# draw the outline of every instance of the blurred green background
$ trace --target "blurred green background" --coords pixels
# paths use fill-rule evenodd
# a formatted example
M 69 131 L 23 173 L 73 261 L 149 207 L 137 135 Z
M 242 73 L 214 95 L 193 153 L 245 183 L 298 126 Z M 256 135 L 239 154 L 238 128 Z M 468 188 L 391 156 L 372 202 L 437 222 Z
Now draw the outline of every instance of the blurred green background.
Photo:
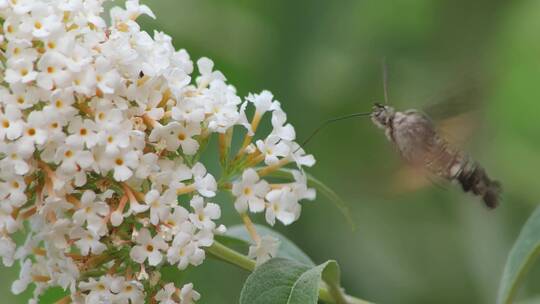
M 425 0 L 371 1 L 275 0 L 271 1 L 225 0 L 162 0 L 149 3 L 158 17 L 155 21 L 144 17 L 143 27 L 149 31 L 158 30 L 170 34 L 178 48 L 186 48 L 194 59 L 207 55 L 237 88 L 240 96 L 266 89 L 271 90 L 287 112 L 290 121 L 296 126 L 299 139 L 303 139 L 324 120 L 353 112 L 370 110 L 373 101 L 383 99 L 380 60 L 386 56 L 389 69 L 390 103 L 399 109 L 431 107 L 472 88 L 477 93 L 463 100 L 477 110 L 466 120 L 460 120 L 457 125 L 466 131 L 453 136 L 504 186 L 502 206 L 490 212 L 476 199 L 452 186 L 442 189 L 431 184 L 405 191 L 409 178 L 399 178 L 403 168 L 398 156 L 381 132 L 366 119 L 351 120 L 331 126 L 310 143 L 307 150 L 316 156 L 318 164 L 308 171 L 328 184 L 348 202 L 358 227 L 353 232 L 332 204 L 321 195 L 315 202 L 305 202 L 301 219 L 289 227 L 276 226 L 318 262 L 336 258 L 342 267 L 344 286 L 348 293 L 378 303 L 494 303 L 500 277 L 506 256 L 523 223 L 539 201 L 540 135 L 539 119 L 540 109 L 540 1 L 505 1 Z M 200 303 L 237 303 L 245 272 L 209 259 L 205 264 L 182 275 L 179 281 L 193 281 L 203 297 Z M 0 294 L 2 303 L 25 303 L 25 296 L 12 296 L 8 289 L 18 269 L 1 269 Z M 540 267 L 535 267 L 518 298 L 525 299 L 539 293 Z M 230 224 L 240 222 L 231 209 L 224 214 L 224 222 Z

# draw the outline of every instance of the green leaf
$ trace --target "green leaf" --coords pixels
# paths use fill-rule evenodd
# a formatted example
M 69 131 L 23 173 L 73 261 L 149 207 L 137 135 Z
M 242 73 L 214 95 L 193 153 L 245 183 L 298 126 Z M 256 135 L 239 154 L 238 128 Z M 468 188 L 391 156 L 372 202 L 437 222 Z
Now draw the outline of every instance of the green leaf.
M 281 234 L 267 227 L 260 225 L 255 225 L 258 234 L 262 236 L 269 235 L 274 237 L 280 240 L 280 245 L 277 253 L 277 257 L 287 258 L 311 266 L 315 265 L 311 258 L 306 254 L 297 246 L 291 241 Z M 215 236 L 222 243 L 229 246 L 239 245 L 239 242 L 243 242 L 246 248 L 251 243 L 251 239 L 244 225 L 237 225 L 228 228 L 225 236 Z
M 295 261 L 281 258 L 274 258 L 256 268 L 254 272 L 247 279 L 240 296 L 240 304 L 316 304 L 319 296 L 319 288 L 322 283 L 323 274 L 332 278 L 336 274 L 337 264 L 335 261 L 328 261 L 320 265 L 312 267 Z
M 325 263 L 326 265 L 322 274 L 322 278 L 327 285 L 330 293 L 335 300 L 339 304 L 346 304 L 347 301 L 343 292 L 341 288 L 340 277 L 341 276 L 340 271 L 339 264 L 335 261 L 329 261 Z
M 350 226 L 354 231 L 356 228 L 356 224 L 351 216 L 351 212 L 349 207 L 347 203 L 334 191 L 329 187 L 311 175 L 306 172 L 308 186 L 315 188 L 318 192 L 324 196 L 331 201 L 345 218 Z M 294 179 L 292 173 L 290 169 L 282 168 L 271 173 L 270 176 L 286 179 L 292 180 Z
M 513 302 L 513 299 L 524 276 L 537 257 L 540 252 L 540 207 L 534 211 L 523 227 L 518 238 L 510 252 L 506 262 L 499 288 L 497 303 L 502 304 L 509 304 Z

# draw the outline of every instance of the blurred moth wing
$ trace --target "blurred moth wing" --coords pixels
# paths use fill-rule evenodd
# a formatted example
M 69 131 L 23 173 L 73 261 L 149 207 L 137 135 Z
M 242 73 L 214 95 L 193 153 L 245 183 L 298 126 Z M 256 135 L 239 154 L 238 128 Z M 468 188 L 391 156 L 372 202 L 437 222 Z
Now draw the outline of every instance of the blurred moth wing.
M 438 122 L 434 122 L 436 130 L 441 137 L 448 142 L 448 144 L 456 149 L 463 150 L 468 144 L 477 129 L 478 120 L 477 119 L 477 113 L 473 112 L 468 112 L 449 117 Z M 393 187 L 394 192 L 399 193 L 416 191 L 434 185 L 447 189 L 447 182 L 425 169 L 423 165 L 414 165 L 403 161 L 402 164 L 396 171 L 393 177 Z

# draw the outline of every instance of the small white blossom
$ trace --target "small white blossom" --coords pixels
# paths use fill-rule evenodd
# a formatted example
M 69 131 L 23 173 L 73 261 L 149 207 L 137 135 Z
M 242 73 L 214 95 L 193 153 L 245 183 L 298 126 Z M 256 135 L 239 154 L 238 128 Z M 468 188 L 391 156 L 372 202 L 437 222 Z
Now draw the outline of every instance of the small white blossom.
M 251 94 L 246 98 L 249 102 L 253 103 L 256 108 L 257 114 L 261 115 L 270 110 L 274 107 L 275 103 L 273 100 L 273 96 L 271 92 L 264 90 L 266 91 L 263 91 L 259 94 Z
M 0 139 L 6 138 L 10 140 L 14 140 L 21 136 L 23 130 L 24 124 L 21 119 L 22 115 L 21 111 L 14 105 L 8 104 L 5 108 L 3 113 L 0 113 Z
M 175 237 L 172 243 L 172 245 L 168 250 L 167 254 L 168 262 L 172 264 L 177 264 L 178 269 L 182 270 L 186 268 L 190 263 L 195 265 L 199 264 L 196 258 L 195 253 L 198 248 L 196 244 L 193 239 L 192 235 L 186 232 L 179 232 Z
M 194 211 L 194 213 L 189 216 L 191 221 L 197 228 L 201 229 L 212 230 L 215 228 L 215 223 L 212 221 L 221 218 L 221 211 L 219 205 L 212 203 L 205 203 L 203 198 L 199 196 L 194 196 L 190 203 L 190 204 Z
M 21 262 L 21 269 L 19 275 L 19 279 L 15 280 L 12 284 L 11 289 L 12 293 L 16 294 L 17 295 L 25 291 L 28 286 L 32 281 L 32 263 L 30 259 L 25 259 L 24 262 Z
M 217 184 L 215 178 L 211 174 L 207 173 L 206 169 L 202 163 L 196 163 L 192 168 L 193 177 L 195 186 L 197 190 L 202 196 L 209 197 L 214 197 L 217 189 Z
M 2 258 L 2 262 L 5 266 L 10 267 L 13 265 L 16 246 L 15 241 L 14 243 L 12 239 L 5 236 L 1 236 L 0 239 L 0 257 Z
M 266 199 L 268 202 L 268 206 L 266 209 L 265 218 L 268 223 L 273 226 L 275 223 L 276 218 L 280 221 L 285 225 L 291 224 L 296 218 L 295 208 L 294 207 L 297 203 L 296 197 L 287 189 L 280 189 L 271 191 L 266 195 Z
M 260 180 L 256 171 L 250 168 L 244 171 L 242 175 L 242 179 L 233 184 L 232 193 L 236 197 L 235 206 L 236 210 L 240 213 L 246 212 L 248 208 L 252 212 L 260 212 L 264 210 L 265 206 L 264 198 L 270 189 L 270 187 L 266 181 Z
M 99 235 L 104 235 L 107 231 L 107 227 L 104 218 L 109 212 L 109 205 L 102 201 L 96 199 L 96 195 L 92 190 L 87 190 L 82 194 L 81 201 L 81 206 L 73 215 L 74 222 L 78 225 L 82 225 L 86 223 L 89 230 Z
M 281 139 L 288 141 L 291 141 L 295 139 L 296 135 L 294 128 L 291 124 L 286 123 L 287 119 L 286 113 L 280 109 L 272 112 L 272 118 L 271 120 L 273 128 L 272 133 Z
M 198 292 L 193 289 L 193 285 L 192 283 L 188 283 L 183 286 L 180 291 L 180 300 L 182 304 L 191 304 L 199 300 L 201 296 Z
M 174 283 L 167 283 L 163 288 L 158 291 L 155 297 L 155 300 L 159 302 L 157 303 L 164 304 L 177 304 L 178 302 L 172 298 L 174 294 L 178 294 L 177 289 L 174 285 Z
M 114 282 L 114 278 L 109 275 L 101 276 L 97 282 L 94 278 L 90 278 L 87 282 L 81 282 L 79 285 L 80 289 L 88 293 L 86 296 L 86 303 L 90 303 L 111 302 L 114 296 L 111 290 L 113 286 Z
M 145 199 L 145 203 L 149 206 L 150 212 L 150 221 L 153 225 L 157 225 L 161 221 L 165 220 L 169 214 L 172 204 L 176 202 L 176 196 L 174 191 L 166 191 L 162 195 L 156 190 L 154 189 L 146 193 Z
M 248 257 L 256 259 L 257 267 L 272 258 L 276 256 L 279 248 L 280 242 L 278 239 L 273 237 L 269 235 L 264 235 L 258 243 L 249 247 Z
M 154 266 L 158 265 L 162 260 L 163 256 L 161 251 L 167 250 L 168 247 L 167 244 L 159 234 L 152 238 L 149 231 L 144 228 L 139 231 L 138 236 L 135 241 L 139 244 L 133 247 L 130 252 L 130 257 L 138 263 L 143 263 L 147 258 L 149 265 Z
M 225 80 L 224 76 L 221 72 L 217 71 L 213 71 L 214 64 L 212 60 L 208 58 L 204 57 L 197 60 L 197 66 L 201 75 L 196 80 L 199 87 L 204 88 L 213 81 L 217 79 L 218 80 Z
M 70 236 L 74 239 L 79 239 L 74 244 L 80 249 L 82 256 L 87 256 L 90 252 L 93 254 L 99 254 L 103 252 L 106 248 L 105 244 L 101 243 L 99 240 L 99 236 L 94 232 L 89 230 L 85 230 L 81 228 L 76 228 L 71 232 Z
M 18 58 L 20 59 L 15 59 L 8 62 L 8 68 L 5 72 L 5 76 L 4 80 L 10 84 L 21 83 L 28 83 L 35 80 L 38 74 L 34 69 L 32 61 L 30 61 L 25 58 Z
M 279 137 L 271 135 L 264 140 L 258 140 L 256 144 L 259 150 L 265 157 L 265 162 L 267 165 L 271 165 L 275 164 L 279 161 L 279 157 L 284 157 L 288 156 L 290 150 L 288 145 L 282 141 Z

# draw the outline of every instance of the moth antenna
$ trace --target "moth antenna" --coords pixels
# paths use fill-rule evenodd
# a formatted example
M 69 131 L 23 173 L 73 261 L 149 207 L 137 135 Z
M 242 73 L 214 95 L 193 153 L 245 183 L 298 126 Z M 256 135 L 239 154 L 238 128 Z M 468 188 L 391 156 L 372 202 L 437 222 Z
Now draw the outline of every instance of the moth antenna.
M 305 147 L 318 132 L 329 124 L 343 120 L 349 119 L 351 118 L 367 116 L 371 115 L 371 112 L 365 112 L 361 113 L 355 113 L 335 118 L 331 119 L 328 120 L 324 122 L 312 132 L 310 136 L 307 137 L 303 142 L 293 153 L 297 151 L 301 148 Z
M 385 105 L 388 105 L 388 70 L 386 62 L 386 57 L 383 57 L 382 62 L 383 80 L 383 85 L 384 95 Z

